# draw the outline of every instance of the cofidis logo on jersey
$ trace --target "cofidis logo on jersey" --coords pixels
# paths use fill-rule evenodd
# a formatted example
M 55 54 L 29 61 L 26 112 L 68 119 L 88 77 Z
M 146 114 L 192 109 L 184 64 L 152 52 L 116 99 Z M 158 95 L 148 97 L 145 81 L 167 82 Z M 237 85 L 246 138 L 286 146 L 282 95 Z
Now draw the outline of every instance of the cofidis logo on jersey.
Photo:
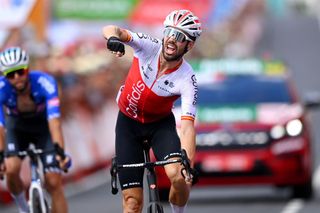
M 141 98 L 142 93 L 146 87 L 146 86 L 140 79 L 137 83 L 132 85 L 132 89 L 131 94 L 128 94 L 127 97 L 128 103 L 129 103 L 127 107 L 126 108 L 126 112 L 131 116 L 134 118 L 137 118 L 138 114 L 138 109 L 139 101 Z
M 196 105 L 198 96 L 198 88 L 197 81 L 195 75 L 192 75 L 191 80 L 192 80 L 192 84 L 194 88 L 194 92 L 193 105 Z

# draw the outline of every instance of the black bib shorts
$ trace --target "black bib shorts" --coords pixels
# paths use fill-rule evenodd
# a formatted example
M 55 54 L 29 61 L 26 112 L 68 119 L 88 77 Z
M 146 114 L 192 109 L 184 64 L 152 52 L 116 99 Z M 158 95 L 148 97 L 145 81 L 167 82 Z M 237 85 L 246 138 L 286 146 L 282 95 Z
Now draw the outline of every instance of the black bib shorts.
M 150 146 L 157 160 L 166 160 L 170 158 L 180 156 L 181 148 L 180 140 L 177 133 L 175 119 L 173 113 L 170 114 L 166 117 L 158 121 L 150 123 L 142 123 L 128 117 L 120 111 L 119 112 L 116 125 L 116 156 L 118 164 L 127 164 L 140 163 L 144 162 L 143 146 L 142 144 L 144 140 L 148 140 Z M 119 169 L 119 179 L 122 190 L 135 187 L 143 187 L 143 183 L 144 169 Z
M 44 172 L 54 172 L 61 173 L 58 162 L 56 159 L 56 154 L 54 150 L 54 147 L 49 130 L 48 123 L 45 113 L 35 114 L 37 115 L 19 117 L 17 116 L 6 116 L 6 148 L 5 153 L 6 157 L 15 156 L 17 155 L 19 151 L 23 151 L 27 149 L 30 143 L 34 144 L 36 148 L 46 150 L 52 150 L 51 152 L 45 153 L 40 156 L 41 161 L 43 165 Z

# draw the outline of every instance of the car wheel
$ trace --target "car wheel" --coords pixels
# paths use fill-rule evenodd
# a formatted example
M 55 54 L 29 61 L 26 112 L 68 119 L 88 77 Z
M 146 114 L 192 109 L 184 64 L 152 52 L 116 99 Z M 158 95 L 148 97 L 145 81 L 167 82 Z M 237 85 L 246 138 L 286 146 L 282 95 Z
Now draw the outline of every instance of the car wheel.
M 311 180 L 305 184 L 297 185 L 292 186 L 292 197 L 294 198 L 311 199 L 312 199 L 313 195 L 314 191 L 313 193 L 312 181 Z

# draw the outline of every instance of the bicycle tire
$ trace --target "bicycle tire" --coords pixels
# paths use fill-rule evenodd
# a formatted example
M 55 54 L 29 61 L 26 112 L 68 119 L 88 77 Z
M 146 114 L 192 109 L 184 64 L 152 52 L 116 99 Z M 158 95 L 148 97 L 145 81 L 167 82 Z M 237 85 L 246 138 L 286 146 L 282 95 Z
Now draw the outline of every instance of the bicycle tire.
M 41 206 L 40 196 L 39 192 L 35 187 L 32 191 L 32 196 L 30 213 L 46 213 L 42 211 Z
M 164 213 L 163 208 L 161 205 L 162 204 L 156 203 L 151 203 L 148 207 L 147 212 L 150 213 Z
M 46 199 L 45 198 L 45 203 L 46 213 L 50 213 L 50 207 Z

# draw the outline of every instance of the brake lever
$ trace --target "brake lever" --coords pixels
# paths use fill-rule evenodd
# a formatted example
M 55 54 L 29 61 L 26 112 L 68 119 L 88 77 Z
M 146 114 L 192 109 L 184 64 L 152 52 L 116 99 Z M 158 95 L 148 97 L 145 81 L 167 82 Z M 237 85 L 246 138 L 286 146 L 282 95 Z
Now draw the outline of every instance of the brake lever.
M 181 156 L 182 162 L 180 163 L 184 166 L 183 167 L 181 170 L 181 174 L 186 180 L 186 175 L 187 177 L 187 178 L 191 178 L 192 180 L 191 173 L 191 169 L 190 162 L 189 160 L 185 149 L 181 149 Z
M 112 194 L 114 194 L 114 195 L 118 193 L 117 180 L 117 172 L 116 157 L 113 157 L 112 159 L 112 163 L 110 171 L 111 177 L 111 182 Z

